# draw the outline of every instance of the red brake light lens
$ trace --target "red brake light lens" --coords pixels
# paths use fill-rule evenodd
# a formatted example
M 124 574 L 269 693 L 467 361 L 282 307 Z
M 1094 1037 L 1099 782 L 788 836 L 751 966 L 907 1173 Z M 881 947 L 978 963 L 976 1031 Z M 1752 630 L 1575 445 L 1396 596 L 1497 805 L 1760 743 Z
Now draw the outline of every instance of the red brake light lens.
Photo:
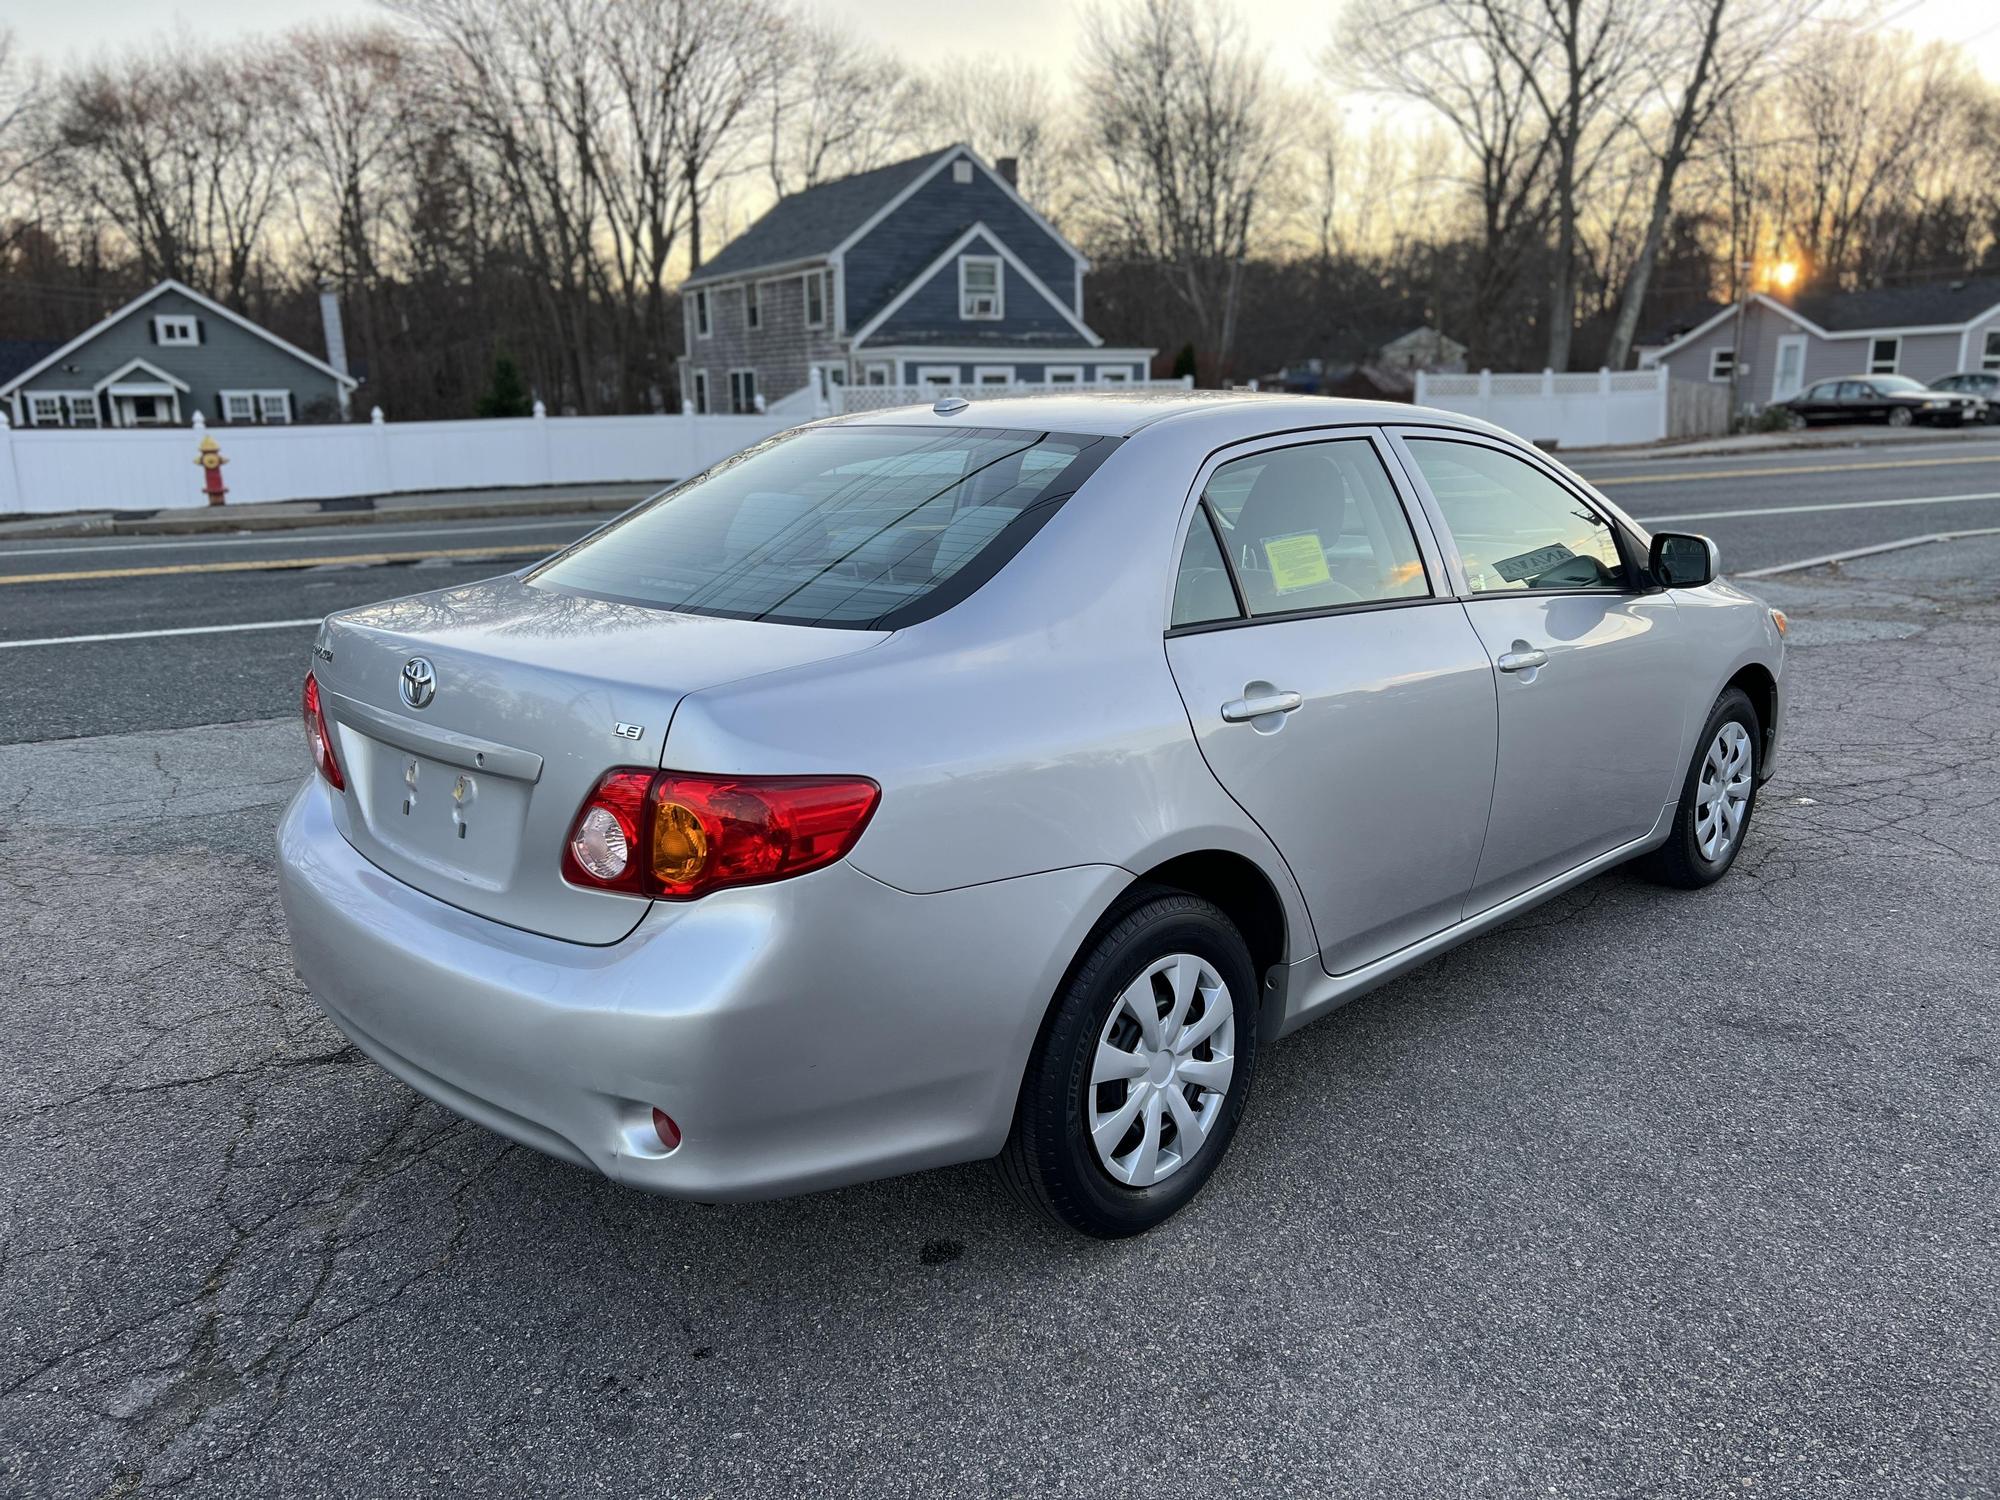
M 334 790 L 345 790 L 344 778 L 334 753 L 330 729 L 321 707 L 319 691 L 314 674 L 309 672 L 303 686 L 302 716 L 308 743 L 317 770 Z
M 720 888 L 780 880 L 823 867 L 843 857 L 857 841 L 879 801 L 879 786 L 863 777 L 725 777 L 619 768 L 604 775 L 578 813 L 563 853 L 563 874 L 573 884 L 673 900 L 690 900 Z

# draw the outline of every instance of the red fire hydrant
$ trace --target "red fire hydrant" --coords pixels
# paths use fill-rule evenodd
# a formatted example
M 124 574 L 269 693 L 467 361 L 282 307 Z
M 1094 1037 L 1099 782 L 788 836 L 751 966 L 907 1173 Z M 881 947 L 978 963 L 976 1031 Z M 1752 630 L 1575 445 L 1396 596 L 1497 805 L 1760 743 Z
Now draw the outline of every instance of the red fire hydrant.
M 203 470 L 203 489 L 210 507 L 225 504 L 227 492 L 220 468 L 229 461 L 220 453 L 218 444 L 212 436 L 204 435 L 199 444 L 199 454 L 195 461 Z

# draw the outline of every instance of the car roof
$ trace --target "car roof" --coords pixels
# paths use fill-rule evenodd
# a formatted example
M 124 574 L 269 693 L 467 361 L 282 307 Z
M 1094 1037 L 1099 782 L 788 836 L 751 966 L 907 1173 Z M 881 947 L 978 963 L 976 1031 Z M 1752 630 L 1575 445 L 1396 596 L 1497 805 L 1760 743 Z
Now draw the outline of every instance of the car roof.
M 1494 425 L 1455 413 L 1405 403 L 1242 391 L 1185 390 L 1033 395 L 982 399 L 942 415 L 929 405 L 900 406 L 828 419 L 828 425 L 977 426 L 1125 437 L 1165 423 L 1199 423 L 1216 431 L 1220 443 L 1303 427 L 1394 424 L 1444 426 L 1517 440 Z

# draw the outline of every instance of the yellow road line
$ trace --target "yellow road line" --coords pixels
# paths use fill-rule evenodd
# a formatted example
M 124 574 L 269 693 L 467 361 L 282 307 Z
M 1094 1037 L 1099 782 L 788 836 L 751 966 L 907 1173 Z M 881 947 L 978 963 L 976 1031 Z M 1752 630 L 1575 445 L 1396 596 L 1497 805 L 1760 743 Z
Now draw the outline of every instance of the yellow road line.
M 413 562 L 434 558 L 508 558 L 549 556 L 556 549 L 548 546 L 472 547 L 424 551 L 363 553 L 303 558 L 249 560 L 12 575 L 0 575 L 0 585 L 120 579 L 177 575 L 296 569 L 335 565 L 368 565 Z
M 1767 476 L 1846 472 L 1875 469 L 1896 469 L 2000 462 L 2000 455 L 1986 455 L 1885 461 L 1873 461 L 1763 468 L 1598 477 L 1584 476 L 1589 483 L 1599 488 L 1620 485 L 1672 483 L 1732 479 L 1757 479 Z

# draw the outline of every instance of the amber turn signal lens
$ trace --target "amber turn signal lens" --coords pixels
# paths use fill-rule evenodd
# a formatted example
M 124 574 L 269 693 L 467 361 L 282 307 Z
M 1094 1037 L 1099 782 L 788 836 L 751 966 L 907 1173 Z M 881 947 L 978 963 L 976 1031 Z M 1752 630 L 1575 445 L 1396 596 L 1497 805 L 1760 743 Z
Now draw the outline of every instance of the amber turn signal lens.
M 654 806 L 651 868 L 655 878 L 667 885 L 692 885 L 698 882 L 709 856 L 709 837 L 696 813 L 682 803 L 662 799 Z
M 1781 636 L 1787 635 L 1788 627 L 1788 618 L 1782 610 L 1775 608 L 1770 608 L 1769 613 L 1772 621 Z

